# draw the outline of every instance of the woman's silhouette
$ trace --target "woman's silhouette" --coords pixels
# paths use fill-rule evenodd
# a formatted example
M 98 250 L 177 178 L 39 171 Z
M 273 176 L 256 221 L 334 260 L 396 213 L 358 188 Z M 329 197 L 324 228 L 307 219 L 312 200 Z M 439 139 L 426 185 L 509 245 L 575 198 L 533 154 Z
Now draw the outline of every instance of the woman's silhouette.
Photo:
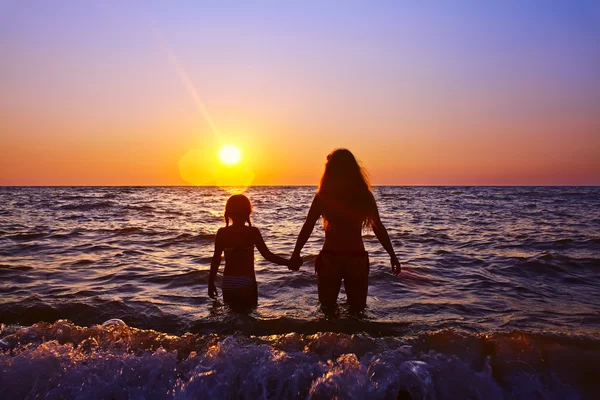
M 366 305 L 368 284 L 369 260 L 362 239 L 362 229 L 370 225 L 378 239 L 390 256 L 393 274 L 398 275 L 401 270 L 401 265 L 395 254 L 386 229 L 380 219 L 377 207 L 367 176 L 350 151 L 346 149 L 336 149 L 327 156 L 327 160 L 320 184 L 312 203 L 307 217 L 298 237 L 291 261 L 292 269 L 298 270 L 302 262 L 300 255 L 301 250 L 310 236 L 317 220 L 322 216 L 325 233 L 325 239 L 323 247 L 315 262 L 315 268 L 317 273 L 319 301 L 325 310 L 335 306 L 341 285 L 343 280 L 348 302 L 352 310 L 362 310 Z

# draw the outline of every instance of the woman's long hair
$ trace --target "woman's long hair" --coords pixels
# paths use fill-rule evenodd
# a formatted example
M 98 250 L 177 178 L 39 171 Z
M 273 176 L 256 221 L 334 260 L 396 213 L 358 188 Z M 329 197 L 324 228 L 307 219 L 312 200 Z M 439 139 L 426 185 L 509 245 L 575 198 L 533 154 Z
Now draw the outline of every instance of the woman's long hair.
M 317 193 L 318 198 L 322 206 L 323 221 L 325 229 L 334 221 L 361 221 L 363 227 L 367 226 L 371 221 L 373 213 L 373 197 L 371 193 L 371 188 L 367 174 L 350 151 L 346 149 L 340 148 L 333 151 L 327 156 L 327 160 Z

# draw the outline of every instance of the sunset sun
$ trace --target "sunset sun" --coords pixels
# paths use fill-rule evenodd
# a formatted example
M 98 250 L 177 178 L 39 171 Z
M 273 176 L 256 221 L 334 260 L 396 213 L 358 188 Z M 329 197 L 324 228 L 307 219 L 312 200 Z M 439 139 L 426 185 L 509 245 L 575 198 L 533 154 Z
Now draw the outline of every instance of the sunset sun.
M 230 145 L 223 145 L 219 151 L 219 157 L 222 163 L 229 165 L 234 165 L 238 163 L 241 159 L 241 152 L 236 146 Z

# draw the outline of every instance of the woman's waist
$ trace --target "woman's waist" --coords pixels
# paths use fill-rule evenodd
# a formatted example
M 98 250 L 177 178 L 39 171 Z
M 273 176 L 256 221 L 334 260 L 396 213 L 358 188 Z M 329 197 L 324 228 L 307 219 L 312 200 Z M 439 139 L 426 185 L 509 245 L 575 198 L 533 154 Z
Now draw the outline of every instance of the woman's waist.
M 325 247 L 321 250 L 320 255 L 327 256 L 351 257 L 359 257 L 368 256 L 368 252 L 364 248 L 360 249 L 352 248 L 343 249 L 325 248 Z
M 365 253 L 365 250 L 362 238 L 358 240 L 334 240 L 326 238 L 321 252 L 336 253 L 355 253 L 359 254 L 361 253 Z

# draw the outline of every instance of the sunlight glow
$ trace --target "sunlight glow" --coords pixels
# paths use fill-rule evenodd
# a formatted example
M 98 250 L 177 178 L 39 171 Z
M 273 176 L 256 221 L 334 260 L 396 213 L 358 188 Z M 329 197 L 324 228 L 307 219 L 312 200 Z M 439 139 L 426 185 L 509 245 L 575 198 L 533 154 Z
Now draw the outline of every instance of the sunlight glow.
M 222 162 L 227 165 L 234 165 L 238 163 L 241 159 L 241 151 L 236 147 L 232 145 L 223 145 L 219 151 L 219 157 Z

